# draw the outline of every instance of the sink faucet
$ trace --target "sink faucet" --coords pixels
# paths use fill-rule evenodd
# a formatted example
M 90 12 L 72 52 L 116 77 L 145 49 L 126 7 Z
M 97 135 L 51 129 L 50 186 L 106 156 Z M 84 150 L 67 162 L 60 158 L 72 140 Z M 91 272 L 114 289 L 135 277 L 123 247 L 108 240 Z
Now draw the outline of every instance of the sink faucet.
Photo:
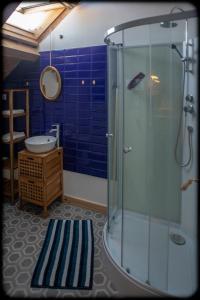
M 54 132 L 56 132 L 56 139 L 57 147 L 59 147 L 59 143 L 60 129 L 60 125 L 58 124 L 53 124 L 52 127 L 53 127 L 49 132 L 49 133 Z

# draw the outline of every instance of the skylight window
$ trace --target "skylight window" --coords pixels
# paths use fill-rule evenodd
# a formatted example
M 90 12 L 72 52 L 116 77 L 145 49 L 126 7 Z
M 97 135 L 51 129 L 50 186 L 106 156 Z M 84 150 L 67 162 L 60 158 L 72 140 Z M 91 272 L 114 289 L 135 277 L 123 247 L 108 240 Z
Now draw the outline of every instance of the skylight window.
M 63 1 L 22 1 L 15 10 L 6 21 L 3 26 L 3 33 L 4 37 L 16 41 L 16 39 L 20 40 L 24 43 L 36 47 L 38 43 L 46 37 L 58 24 L 64 17 L 68 15 L 71 10 L 76 6 L 76 4 Z
M 43 23 L 45 19 L 46 15 L 46 13 L 41 11 L 29 14 L 23 14 L 19 12 L 16 11 L 8 18 L 7 23 L 8 24 L 18 27 L 27 31 L 29 31 L 33 32 L 39 29 Z

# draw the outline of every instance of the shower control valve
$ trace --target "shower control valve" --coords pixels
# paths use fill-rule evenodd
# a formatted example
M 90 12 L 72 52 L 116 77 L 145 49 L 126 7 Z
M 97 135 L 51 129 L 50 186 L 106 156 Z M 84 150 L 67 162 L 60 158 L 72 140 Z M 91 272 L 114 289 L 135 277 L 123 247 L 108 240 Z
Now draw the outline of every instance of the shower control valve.
M 192 95 L 188 94 L 187 96 L 186 94 L 185 100 L 188 102 L 193 102 L 194 98 Z
M 192 114 L 194 113 L 194 108 L 192 104 L 187 104 L 187 106 L 184 106 L 183 110 L 184 108 L 184 112 L 188 113 L 186 112 L 188 112 Z

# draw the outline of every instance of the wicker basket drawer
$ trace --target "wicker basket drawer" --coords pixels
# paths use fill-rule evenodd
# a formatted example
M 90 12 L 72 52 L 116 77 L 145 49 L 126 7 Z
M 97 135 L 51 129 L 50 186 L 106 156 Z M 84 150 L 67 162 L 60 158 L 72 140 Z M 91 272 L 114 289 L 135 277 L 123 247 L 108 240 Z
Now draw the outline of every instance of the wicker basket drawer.
M 42 182 L 40 182 L 36 180 L 24 179 L 20 178 L 19 185 L 19 190 L 21 199 L 31 201 L 43 201 L 45 200 L 44 193 L 45 191 Z
M 19 176 L 25 176 L 32 177 L 40 179 L 43 179 L 43 168 L 42 159 L 40 158 L 23 155 L 20 155 L 19 153 L 19 158 L 18 162 L 19 168 Z

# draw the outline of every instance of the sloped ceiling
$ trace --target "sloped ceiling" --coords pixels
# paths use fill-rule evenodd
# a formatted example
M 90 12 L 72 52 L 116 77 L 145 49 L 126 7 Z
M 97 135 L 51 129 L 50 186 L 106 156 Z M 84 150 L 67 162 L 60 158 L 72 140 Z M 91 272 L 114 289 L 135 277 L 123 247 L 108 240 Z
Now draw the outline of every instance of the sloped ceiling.
M 48 11 L 48 17 L 45 23 L 37 33 L 33 32 L 29 32 L 18 27 L 6 23 L 9 17 L 16 9 L 19 6 L 20 2 L 13 2 L 5 6 L 3 10 L 3 15 L 2 22 L 3 20 L 2 33 L 2 42 L 1 44 L 3 57 L 3 78 L 5 79 L 19 63 L 23 60 L 28 60 L 32 61 L 36 60 L 39 56 L 38 47 L 40 42 L 60 23 L 63 18 L 67 16 L 72 9 L 76 6 L 78 2 L 74 3 L 60 2 L 53 1 L 52 3 L 48 2 L 46 6 L 55 6 L 52 10 L 48 9 L 44 5 L 39 8 L 41 10 L 44 8 L 44 10 Z M 26 8 L 23 13 L 27 13 L 28 9 Z M 31 10 L 38 9 L 38 8 L 30 8 L 29 11 Z M 55 8 L 56 3 L 60 7 Z

